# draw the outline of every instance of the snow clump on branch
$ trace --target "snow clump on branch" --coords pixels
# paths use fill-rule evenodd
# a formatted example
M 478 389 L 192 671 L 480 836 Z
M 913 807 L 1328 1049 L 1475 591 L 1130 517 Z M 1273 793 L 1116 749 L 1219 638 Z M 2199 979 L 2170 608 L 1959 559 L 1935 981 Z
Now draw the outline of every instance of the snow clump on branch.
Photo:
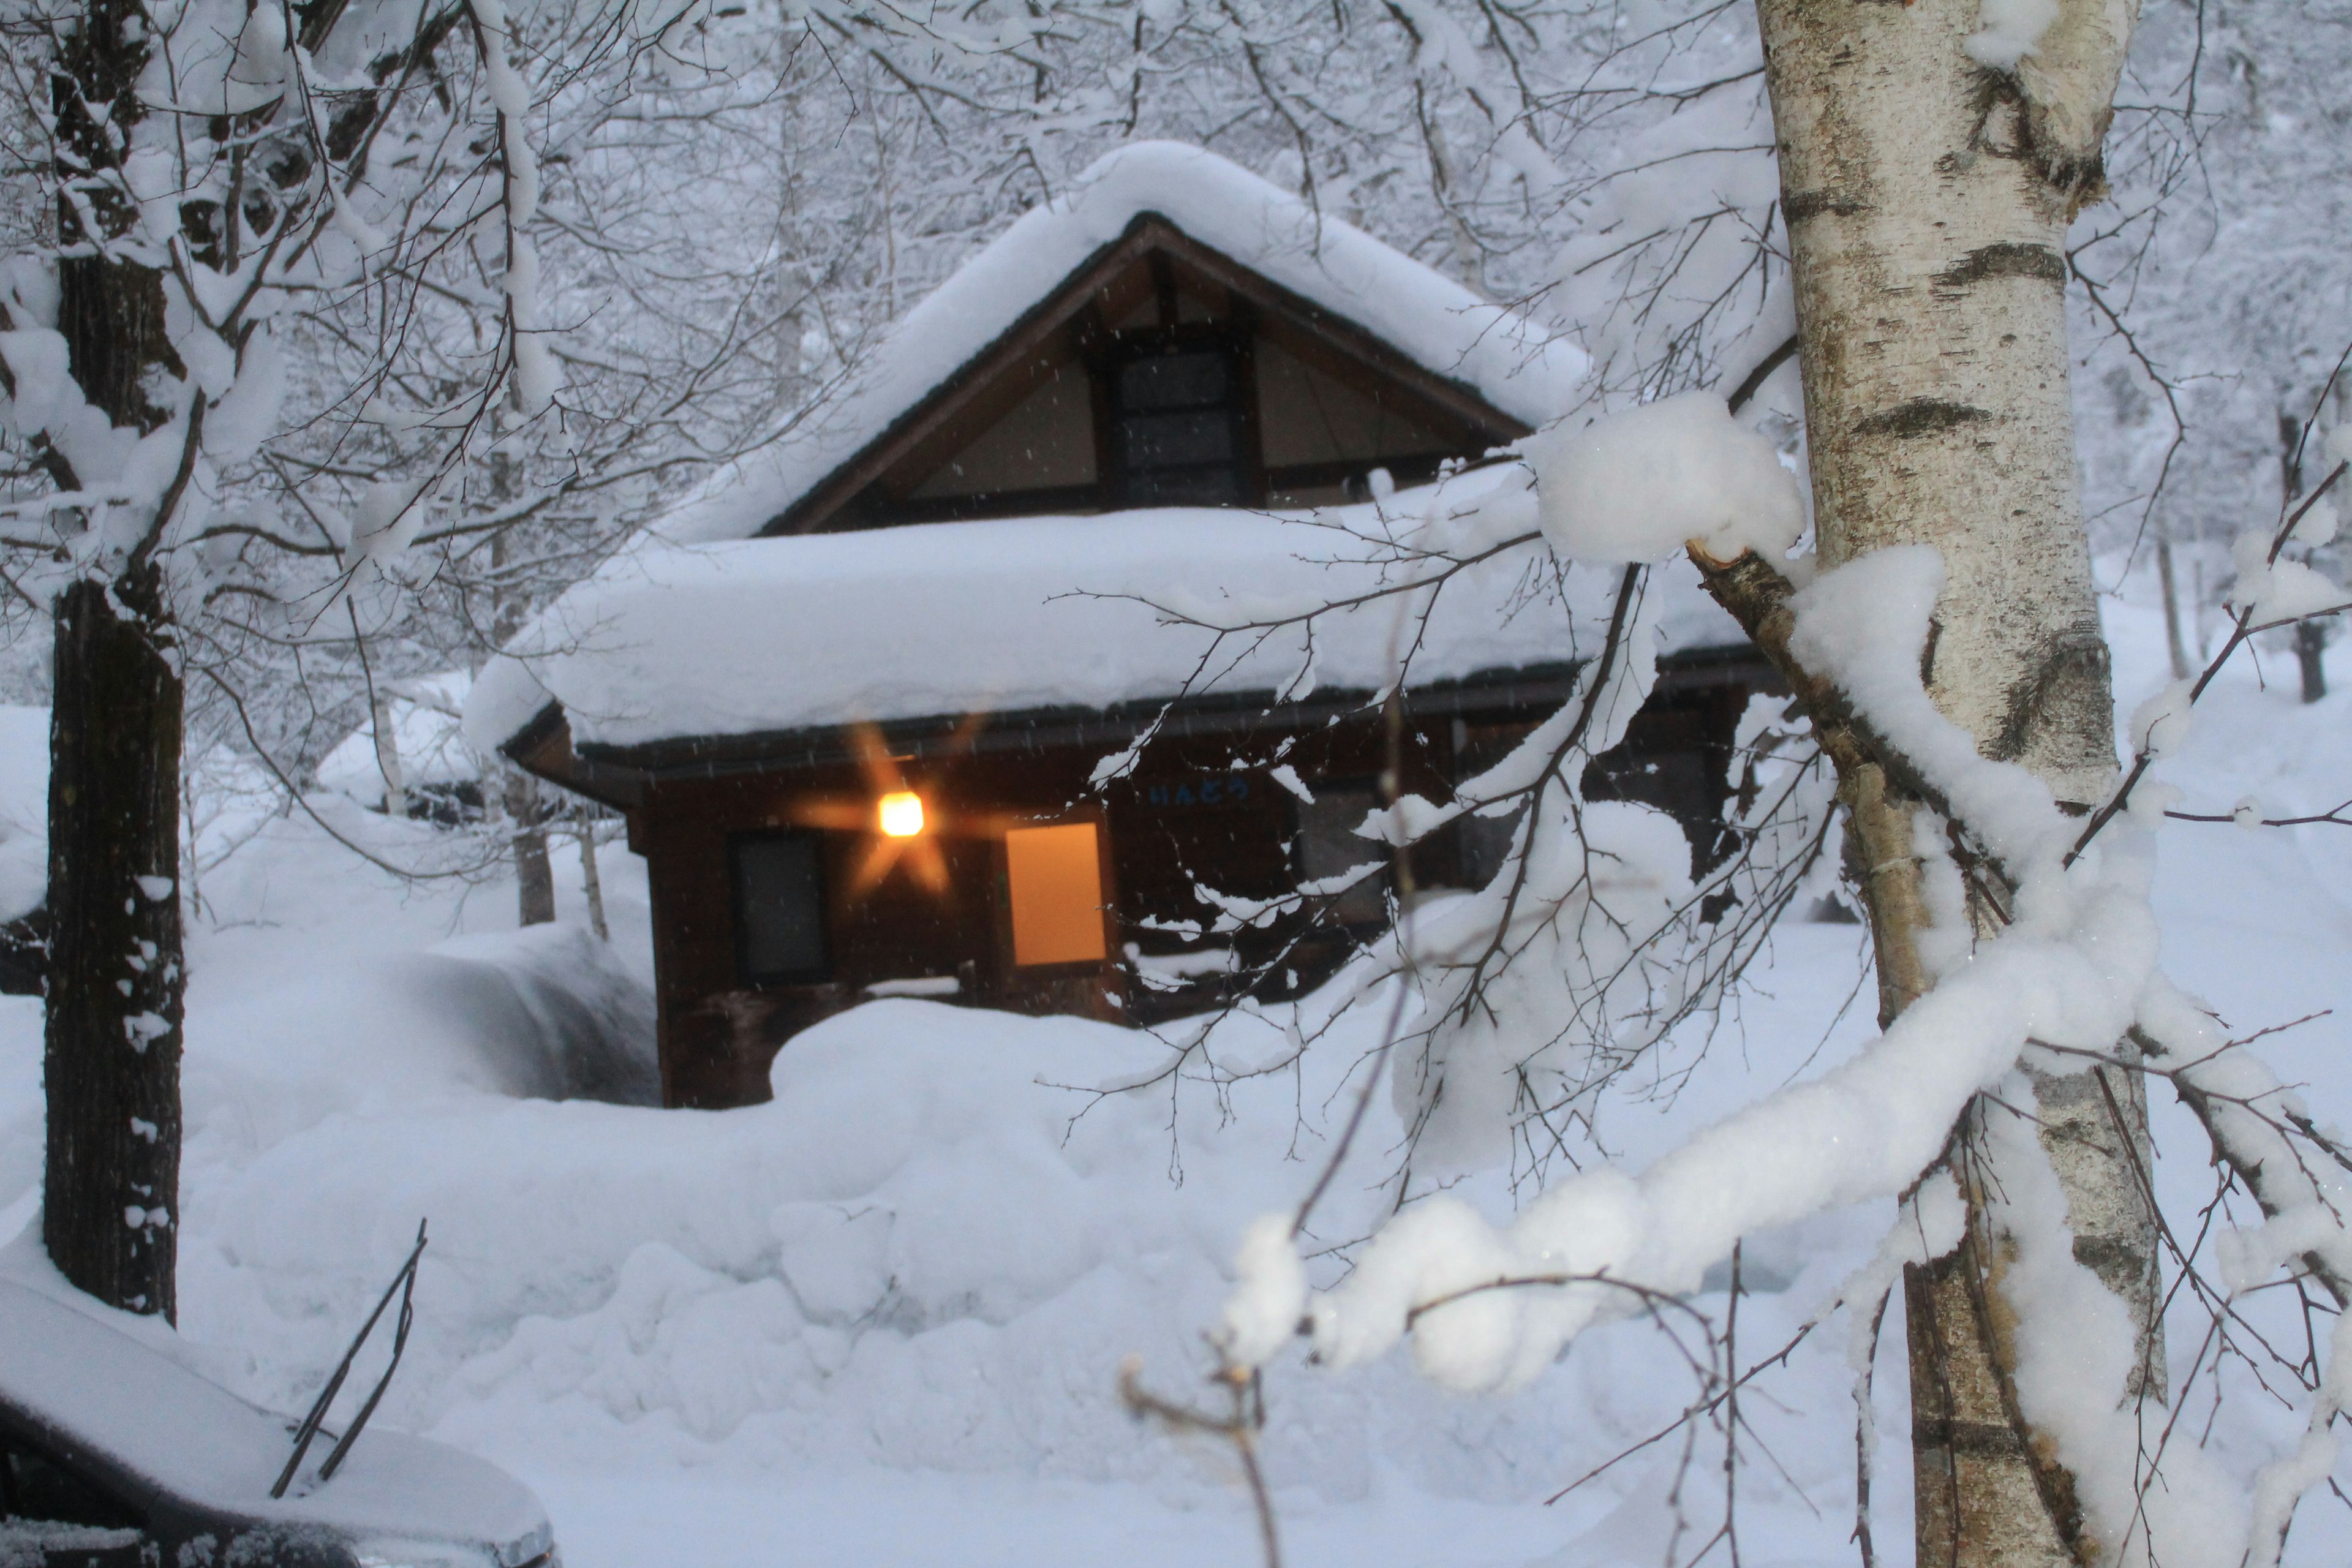
M 1898 752 L 2018 882 L 2012 922 L 1996 935 L 1972 931 L 1964 900 L 1930 897 L 1939 981 L 1853 1059 L 1776 1092 L 1707 1127 L 1640 1172 L 1590 1166 L 1499 1223 L 1442 1194 L 1403 1209 L 1359 1252 L 1345 1280 L 1307 1299 L 1307 1331 L 1319 1362 L 1338 1369 L 1367 1363 L 1406 1341 L 1423 1375 L 1457 1392 L 1504 1391 L 1527 1384 L 1590 1327 L 1692 1290 L 1740 1238 L 1848 1204 L 1904 1194 L 1934 1163 L 1962 1112 L 1980 1092 L 2013 1104 L 2032 1095 L 2022 1071 L 2083 1072 L 2136 1026 L 2198 1079 L 2218 1072 L 2247 1104 L 2261 1104 L 2277 1085 L 2252 1060 L 2221 1054 L 2208 1021 L 2180 1002 L 2158 968 L 2158 931 L 2147 899 L 2155 841 L 2135 823 L 2118 820 L 2100 842 L 2070 860 L 2074 830 L 2041 782 L 2018 765 L 1989 760 L 1930 700 L 1918 674 L 1944 566 L 1931 548 L 1881 550 L 1822 576 L 1795 596 L 1794 657 L 1834 680 L 1868 731 Z M 2017 1289 L 2051 1310 L 2020 1342 L 2019 1394 L 2080 1480 L 2086 1528 L 2124 1562 L 2153 1538 L 2170 1563 L 2231 1568 L 2275 1546 L 2263 1533 L 2316 1462 L 2300 1454 L 2244 1500 L 2199 1450 L 2168 1452 L 2163 1488 L 2137 1484 L 2134 1325 L 2074 1252 L 2064 1204 L 2031 1127 L 1993 1117 L 1986 1130 L 2009 1147 L 2011 1189 L 1999 1205 L 2018 1248 Z M 2303 1193 L 2282 1180 L 2264 1197 L 2290 1215 L 2236 1243 L 2248 1279 L 2306 1248 L 2333 1260 L 2348 1244 L 2326 1201 L 2336 1182 L 2323 1173 Z M 1271 1306 L 1290 1307 L 1287 1264 L 1251 1256 L 1228 1323 L 1271 1327 Z M 2225 1129 L 2236 1155 L 2257 1172 L 2294 1168 L 2273 1130 L 2252 1113 Z M 1916 844 L 1930 889 L 1957 881 L 1941 821 L 1928 813 Z M 1227 1355 L 1272 1349 L 1272 1337 L 1227 1332 Z M 1252 1250 L 1274 1249 L 1281 1233 L 1271 1217 L 1252 1234 Z M 2333 1367 L 2317 1426 L 2336 1409 Z M 1948 1245 L 1957 1231 L 1939 1212 L 1937 1239 Z
M 2321 615 L 2342 608 L 2347 601 L 2347 590 L 2310 565 L 2281 556 L 2273 559 L 2271 534 L 2258 530 L 2240 536 L 2231 552 L 2238 580 L 2229 597 L 2236 606 L 2252 608 L 2250 626 L 2263 627 Z
M 1556 552 L 1565 559 L 1599 563 L 1655 562 L 1669 559 L 1695 541 L 1713 558 L 1728 561 L 1751 549 L 1768 560 L 1782 557 L 1804 531 L 1804 512 L 1795 477 L 1782 465 L 1770 440 L 1735 423 L 1721 395 L 1695 391 L 1650 403 L 1580 429 L 1556 426 L 1527 440 L 1524 449 L 1536 472 L 1541 529 Z

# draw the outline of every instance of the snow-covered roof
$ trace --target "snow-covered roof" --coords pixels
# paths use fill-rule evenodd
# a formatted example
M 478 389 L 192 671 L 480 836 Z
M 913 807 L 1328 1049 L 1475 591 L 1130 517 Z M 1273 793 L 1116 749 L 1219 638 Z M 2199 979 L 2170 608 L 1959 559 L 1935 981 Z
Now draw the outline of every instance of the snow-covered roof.
M 656 526 L 656 532 L 681 543 L 746 538 L 792 506 L 1021 321 L 1024 315 L 1143 215 L 1159 215 L 1186 235 L 1381 340 L 1427 371 L 1467 384 L 1499 410 L 1537 426 L 1569 410 L 1589 365 L 1581 352 L 1523 315 L 1486 301 L 1461 284 L 1210 152 L 1184 144 L 1147 141 L 1118 149 L 1093 163 L 1064 195 L 1026 214 L 900 321 L 834 396 L 782 435 L 722 470 Z
M 1220 626 L 1301 614 L 1398 577 L 1379 507 L 1371 504 L 1275 515 L 1227 509 L 1168 509 L 1092 516 L 960 522 L 633 550 L 564 596 L 484 669 L 467 708 L 467 739 L 484 752 L 519 733 L 551 699 L 562 703 L 575 743 L 623 747 L 688 737 L 740 736 L 849 723 L 1058 708 L 1096 709 L 1187 693 L 1289 691 L 1310 662 L 1309 637 L 1294 626 L 1260 638 L 1235 637 L 1202 668 L 1210 634 L 1170 620 L 1170 613 Z M 1570 661 L 1597 647 L 1614 574 L 1572 574 L 1563 612 L 1549 549 L 1536 542 L 1464 572 L 1447 584 L 1417 638 L 1410 679 L 1416 685 Z M 1405 595 L 1318 618 L 1307 687 L 1376 689 L 1387 683 Z M 1738 645 L 1738 629 L 1680 565 L 1658 574 L 1668 648 Z M 1464 477 L 1454 486 L 1517 483 L 1506 468 Z M 1395 500 L 1411 515 L 1416 491 Z

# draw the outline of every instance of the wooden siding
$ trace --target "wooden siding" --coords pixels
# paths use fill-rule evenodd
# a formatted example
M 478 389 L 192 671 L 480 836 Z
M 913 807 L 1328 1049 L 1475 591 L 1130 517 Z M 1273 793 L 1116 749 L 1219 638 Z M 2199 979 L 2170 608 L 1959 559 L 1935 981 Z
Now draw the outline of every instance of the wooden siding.
M 1259 900 L 1292 890 L 1302 872 L 1305 807 L 1269 771 L 1277 746 L 1310 787 L 1349 793 L 1378 778 L 1387 742 L 1375 715 L 1343 721 L 1174 736 L 1153 743 L 1132 775 L 1108 787 L 1097 805 L 1086 784 L 1104 745 L 1066 742 L 1031 749 L 898 755 L 899 783 L 924 796 L 929 827 L 919 840 L 903 841 L 887 876 L 871 875 L 878 840 L 866 820 L 878 789 L 873 769 L 843 748 L 835 760 L 653 779 L 631 818 L 631 846 L 649 860 L 666 1103 L 713 1108 L 766 1100 L 770 1060 L 791 1035 L 897 981 L 954 981 L 956 1003 L 1143 1023 L 1217 1004 L 1244 987 L 1266 999 L 1296 994 L 1323 981 L 1386 913 L 1360 899 L 1202 943 L 1182 933 L 1213 919 L 1194 884 Z M 1625 746 L 1595 763 L 1585 783 L 1596 798 L 1641 798 L 1675 812 L 1693 836 L 1695 864 L 1713 860 L 1732 734 L 1754 678 L 1744 665 L 1662 691 L 1636 720 Z M 1032 972 L 1013 965 L 1002 834 L 1009 826 L 1098 816 L 1106 836 L 1108 963 Z M 831 973 L 814 984 L 752 985 L 740 973 L 730 847 L 734 836 L 814 825 L 823 835 Z M 1408 720 L 1402 787 L 1437 799 L 1512 744 L 1549 709 L 1510 706 Z M 1415 848 L 1414 879 L 1423 888 L 1459 887 L 1483 873 L 1476 839 L 1496 830 L 1484 823 Z M 1125 949 L 1152 959 L 1229 942 L 1238 969 L 1160 991 L 1140 984 Z M 917 871 L 921 845 L 940 856 L 938 886 Z M 1360 858 L 1378 859 L 1378 847 L 1363 840 Z

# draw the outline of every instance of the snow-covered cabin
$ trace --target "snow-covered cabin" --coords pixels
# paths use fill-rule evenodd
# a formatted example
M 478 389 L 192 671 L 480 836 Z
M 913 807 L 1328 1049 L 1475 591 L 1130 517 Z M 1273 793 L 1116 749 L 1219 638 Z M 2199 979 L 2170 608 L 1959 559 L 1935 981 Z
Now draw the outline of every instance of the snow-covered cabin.
M 1200 889 L 1263 900 L 1382 856 L 1352 830 L 1374 805 L 1386 744 L 1376 701 L 1400 646 L 1396 598 L 1262 636 L 1204 632 L 1338 601 L 1391 578 L 1394 527 L 1423 484 L 1570 407 L 1586 366 L 1577 351 L 1405 256 L 1201 149 L 1146 142 L 1109 154 L 1057 199 L 1026 215 L 902 320 L 835 398 L 710 484 L 528 629 L 477 681 L 466 712 L 472 743 L 628 814 L 631 846 L 649 860 L 665 1097 L 671 1105 L 727 1106 L 767 1098 L 769 1062 L 791 1033 L 872 994 L 904 994 L 1140 1020 L 1208 1004 L 1254 974 L 1261 994 L 1313 984 L 1387 911 L 1379 878 L 1266 926 L 1221 931 Z M 1458 575 L 1411 637 L 1402 784 L 1434 799 L 1499 755 L 1562 700 L 1607 616 L 1606 600 L 1559 577 L 1536 544 Z M 1769 679 L 1726 616 L 1667 574 L 1664 674 L 1626 746 L 1597 764 L 1592 788 L 1675 810 L 1711 855 L 1734 727 L 1751 689 Z M 1510 825 L 1473 819 L 1416 852 L 1421 887 L 1466 887 L 1495 869 Z

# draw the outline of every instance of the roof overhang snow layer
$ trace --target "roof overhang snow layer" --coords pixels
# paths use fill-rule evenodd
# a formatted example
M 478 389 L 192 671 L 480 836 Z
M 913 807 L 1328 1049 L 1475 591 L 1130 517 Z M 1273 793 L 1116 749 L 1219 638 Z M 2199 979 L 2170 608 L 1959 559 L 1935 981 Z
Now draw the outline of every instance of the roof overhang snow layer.
M 1418 550 L 1395 510 L 1427 495 L 1406 491 L 1391 503 L 1274 515 L 1222 509 L 1169 509 L 1091 516 L 964 522 L 631 550 L 562 598 L 484 669 L 467 705 L 467 738 L 483 752 L 514 740 L 553 701 L 562 703 L 575 743 L 596 750 L 977 712 L 1103 709 L 1149 700 L 1249 693 L 1297 701 L 1317 689 L 1385 689 L 1407 652 L 1409 687 L 1575 661 L 1600 647 L 1617 583 L 1614 569 L 1563 573 L 1537 537 L 1452 573 L 1441 589 L 1377 595 L 1381 587 L 1430 579 L 1447 563 Z M 1665 650 L 1738 644 L 1739 633 L 1680 563 L 1653 574 Z M 1525 483 L 1515 467 L 1465 476 L 1453 486 Z

